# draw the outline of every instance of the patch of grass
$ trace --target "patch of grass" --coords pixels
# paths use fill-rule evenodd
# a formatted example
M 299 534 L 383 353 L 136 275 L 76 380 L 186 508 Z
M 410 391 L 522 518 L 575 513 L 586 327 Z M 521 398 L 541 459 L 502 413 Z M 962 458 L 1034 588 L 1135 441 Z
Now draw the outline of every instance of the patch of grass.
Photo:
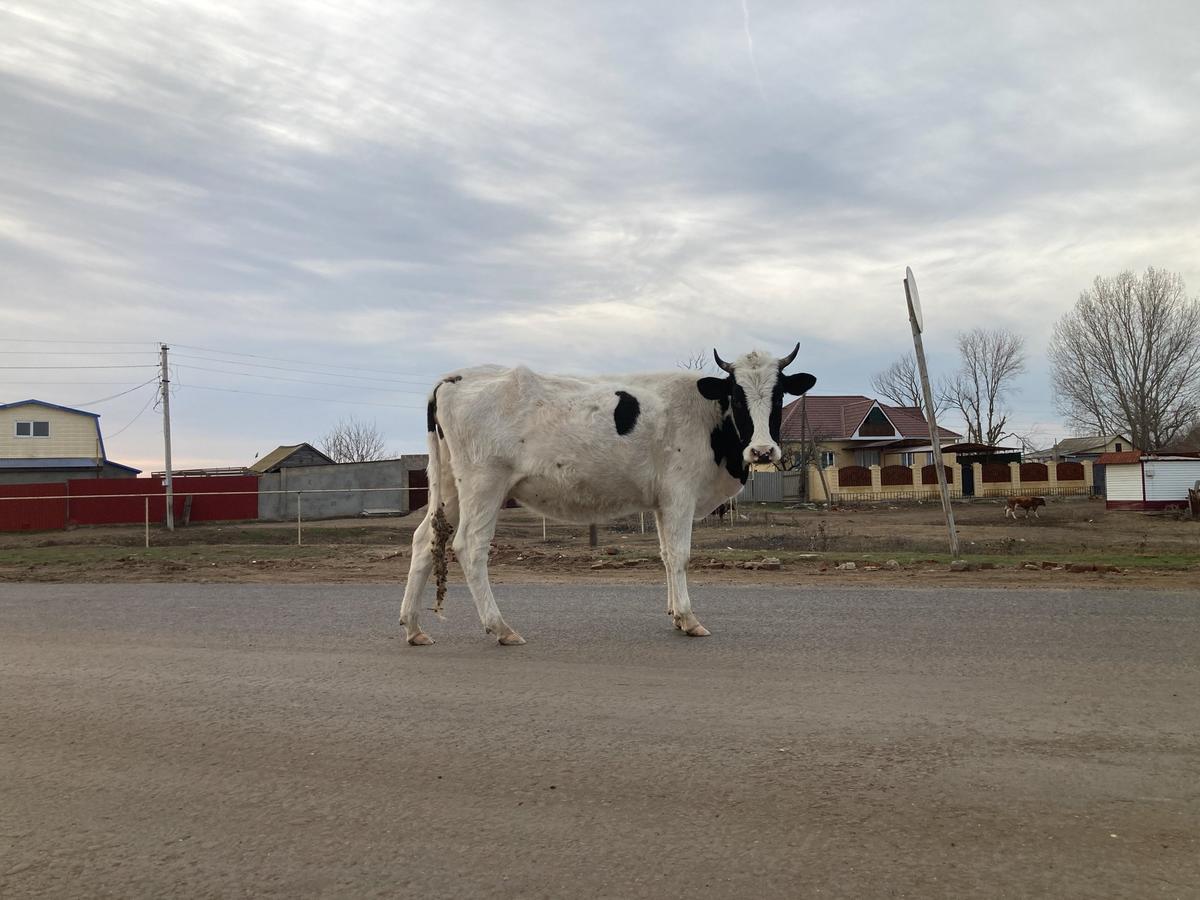
M 318 546 L 276 545 L 260 545 L 227 546 L 215 545 L 199 545 L 135 548 L 116 546 L 88 545 L 12 548 L 6 550 L 0 558 L 0 567 L 61 567 L 74 568 L 102 566 L 110 567 L 121 564 L 135 565 L 172 563 L 190 565 L 228 562 L 241 564 L 253 560 L 281 560 L 326 558 L 331 555 L 331 548 Z
M 1067 565 L 1073 563 L 1110 565 L 1125 568 L 1187 570 L 1200 567 L 1200 561 L 1195 554 L 1148 554 L 1088 552 L 1068 553 L 1050 551 L 1041 555 L 979 554 L 964 553 L 960 558 L 975 564 L 992 563 L 998 568 L 1014 568 L 1029 563 L 1051 562 L 1057 565 Z M 733 550 L 720 550 L 708 549 L 694 551 L 693 558 L 702 562 L 708 558 L 732 562 L 741 562 L 761 559 L 765 556 L 773 556 L 784 562 L 809 563 L 853 561 L 857 563 L 880 564 L 892 558 L 903 565 L 924 563 L 946 565 L 955 558 L 947 553 L 915 552 L 888 552 L 878 553 L 847 551 L 805 552 L 767 549 L 751 550 L 744 547 Z

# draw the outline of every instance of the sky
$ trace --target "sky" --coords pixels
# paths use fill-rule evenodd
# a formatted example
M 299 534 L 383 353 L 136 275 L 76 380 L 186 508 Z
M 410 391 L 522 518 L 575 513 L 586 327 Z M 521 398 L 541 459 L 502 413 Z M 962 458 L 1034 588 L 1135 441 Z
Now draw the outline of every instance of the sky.
M 1011 399 L 1013 429 L 1053 440 L 1068 433 L 1056 410 L 1044 351 L 1053 325 L 1097 276 L 1156 266 L 1181 273 L 1192 296 L 1200 289 L 1200 4 L 1184 3 L 814 3 L 755 0 L 667 2 L 341 2 L 4 2 L 0 6 L 0 403 L 33 397 L 100 413 L 109 459 L 148 470 L 162 467 L 162 422 L 154 398 L 158 343 L 170 344 L 174 466 L 244 465 L 278 445 L 318 440 L 346 416 L 375 423 L 393 453 L 424 452 L 424 401 L 438 374 L 464 365 L 495 363 L 574 373 L 666 370 L 713 346 L 728 360 L 756 347 L 784 355 L 799 340 L 797 367 L 818 377 L 813 393 L 871 393 L 870 376 L 912 347 L 901 279 L 911 265 L 924 302 L 926 350 L 935 376 L 955 367 L 954 334 L 975 326 L 1009 328 L 1025 337 L 1029 364 Z

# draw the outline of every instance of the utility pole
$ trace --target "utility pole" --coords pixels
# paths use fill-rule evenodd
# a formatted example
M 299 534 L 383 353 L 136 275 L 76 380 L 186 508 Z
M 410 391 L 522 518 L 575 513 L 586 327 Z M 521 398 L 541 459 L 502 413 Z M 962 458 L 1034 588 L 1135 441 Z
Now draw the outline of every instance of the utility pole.
M 168 531 L 174 531 L 171 435 L 170 422 L 169 389 L 168 356 L 169 347 L 165 344 L 161 344 L 161 375 L 160 380 L 163 415 L 163 424 L 165 459 L 165 476 L 164 480 L 166 507 L 165 520 Z
M 909 317 L 922 387 L 941 501 L 947 524 L 951 554 L 955 560 L 961 555 L 953 512 L 950 501 L 932 393 L 929 380 L 921 335 L 923 328 L 923 316 L 914 274 L 908 266 L 904 283 Z

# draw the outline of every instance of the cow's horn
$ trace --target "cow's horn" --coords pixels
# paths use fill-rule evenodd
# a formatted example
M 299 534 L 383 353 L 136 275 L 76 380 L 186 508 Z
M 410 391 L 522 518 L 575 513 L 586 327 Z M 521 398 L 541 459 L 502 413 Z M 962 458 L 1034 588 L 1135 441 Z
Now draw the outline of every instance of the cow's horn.
M 798 341 L 794 348 L 789 355 L 779 360 L 779 367 L 781 370 L 785 368 L 793 362 L 798 352 L 799 346 L 800 346 Z
M 717 364 L 720 368 L 730 374 L 734 374 L 734 367 L 722 360 L 715 348 L 713 349 L 714 357 Z

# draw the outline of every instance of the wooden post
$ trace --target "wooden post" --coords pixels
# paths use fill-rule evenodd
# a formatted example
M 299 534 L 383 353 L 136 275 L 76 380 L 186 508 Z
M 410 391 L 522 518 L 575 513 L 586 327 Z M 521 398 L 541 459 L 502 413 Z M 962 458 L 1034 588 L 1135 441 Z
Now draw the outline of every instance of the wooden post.
M 594 524 L 589 526 L 589 547 L 594 548 L 598 547 L 598 526 Z
M 918 291 L 912 269 L 907 267 L 904 282 L 909 317 L 922 388 L 941 501 L 947 524 L 951 554 L 956 560 L 960 555 L 960 548 L 950 501 L 933 400 L 922 342 L 923 319 Z
M 297 545 L 302 546 L 302 517 L 301 513 L 302 501 L 302 492 L 297 492 Z

